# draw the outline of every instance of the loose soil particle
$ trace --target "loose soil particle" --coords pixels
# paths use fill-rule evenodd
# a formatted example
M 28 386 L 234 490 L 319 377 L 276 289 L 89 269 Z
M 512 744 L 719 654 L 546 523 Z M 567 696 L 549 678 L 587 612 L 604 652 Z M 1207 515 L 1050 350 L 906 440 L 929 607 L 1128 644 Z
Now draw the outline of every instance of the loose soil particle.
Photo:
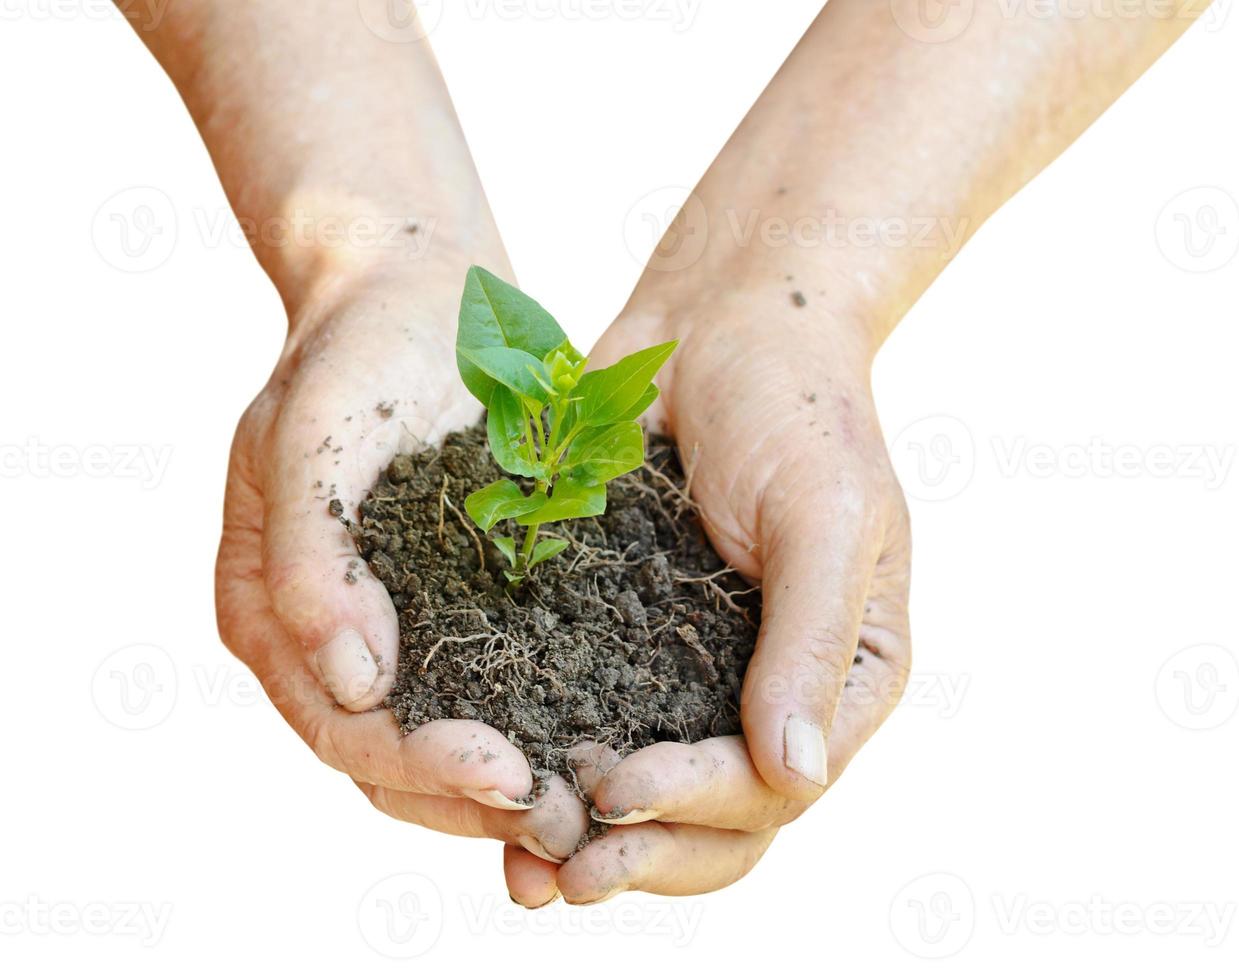
M 466 495 L 503 476 L 489 455 L 484 425 L 450 435 L 441 448 L 395 458 L 361 506 L 359 523 L 346 522 L 369 569 L 387 588 L 400 614 L 401 654 L 398 678 L 387 703 L 406 732 L 434 719 L 476 719 L 495 727 L 525 753 L 538 777 L 557 773 L 574 782 L 566 756 L 571 746 L 590 740 L 607 743 L 622 755 L 659 741 L 695 742 L 708 737 L 740 733 L 738 692 L 755 643 L 761 596 L 726 568 L 707 541 L 685 490 L 685 477 L 674 446 L 653 437 L 646 467 L 608 484 L 608 512 L 599 518 L 561 523 L 543 530 L 572 542 L 561 555 L 536 569 L 519 590 L 508 590 L 502 573 L 507 562 L 463 514 Z

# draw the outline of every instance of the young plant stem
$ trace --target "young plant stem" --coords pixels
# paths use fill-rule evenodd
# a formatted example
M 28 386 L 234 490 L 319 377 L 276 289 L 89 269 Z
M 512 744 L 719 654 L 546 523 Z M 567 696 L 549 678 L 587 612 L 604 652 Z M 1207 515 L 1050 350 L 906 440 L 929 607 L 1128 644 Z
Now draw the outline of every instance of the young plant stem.
M 530 525 L 527 530 L 520 554 L 516 574 L 522 577 L 526 574 L 533 552 L 540 525 Z
M 517 577 L 513 585 L 518 586 L 523 578 L 527 573 L 534 549 L 540 525 L 536 524 L 529 526 L 526 532 L 521 551 L 519 552 L 514 573 Z M 535 492 L 546 493 L 550 485 L 550 480 L 537 480 L 535 487 Z
M 571 443 L 581 432 L 584 426 L 578 425 L 571 430 L 564 439 L 561 445 L 557 446 L 551 455 L 549 466 L 552 472 L 557 468 L 561 458 Z

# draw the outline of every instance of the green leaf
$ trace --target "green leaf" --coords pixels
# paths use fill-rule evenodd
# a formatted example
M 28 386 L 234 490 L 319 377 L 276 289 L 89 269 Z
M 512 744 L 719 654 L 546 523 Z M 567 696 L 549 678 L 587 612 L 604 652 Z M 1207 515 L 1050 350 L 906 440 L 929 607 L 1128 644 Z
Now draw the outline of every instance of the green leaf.
M 644 441 L 641 427 L 636 421 L 624 421 L 604 427 L 587 429 L 570 444 L 565 457 L 565 474 L 585 486 L 596 486 L 639 467 L 644 459 Z
M 493 542 L 497 548 L 504 556 L 512 567 L 516 565 L 516 547 L 514 538 L 507 536 L 493 538 Z
M 606 486 L 587 487 L 565 476 L 556 482 L 552 492 L 551 499 L 536 509 L 518 515 L 518 524 L 525 526 L 578 518 L 597 516 L 606 511 Z
M 654 376 L 675 350 L 679 341 L 672 341 L 627 356 L 611 367 L 585 374 L 573 394 L 581 399 L 577 407 L 577 418 L 587 426 L 605 425 L 628 418 L 631 410 L 645 398 Z
M 518 517 L 546 506 L 547 502 L 546 494 L 536 493 L 526 497 L 515 483 L 504 478 L 468 496 L 465 502 L 465 508 L 469 515 L 484 532 L 488 532 L 501 520 Z
M 487 406 L 494 386 L 494 379 L 462 355 L 460 351 L 502 347 L 525 351 L 540 360 L 566 340 L 564 333 L 551 315 L 530 297 L 482 268 L 475 266 L 469 269 L 462 298 L 457 335 L 457 361 L 462 379 L 470 392 Z
M 505 387 L 497 385 L 490 399 L 487 418 L 488 441 L 492 455 L 502 468 L 507 472 L 526 477 L 541 478 L 546 470 L 544 465 L 531 463 L 519 447 L 526 434 L 525 411 L 519 398 Z
M 638 401 L 623 413 L 621 421 L 630 421 L 638 419 L 644 412 L 650 408 L 660 395 L 660 389 L 655 385 L 651 383 Z
M 572 344 L 569 340 L 565 339 L 558 345 L 544 356 L 543 361 L 548 367 L 555 360 L 557 355 L 561 355 L 571 364 L 575 367 L 581 365 L 587 360 Z
M 489 378 L 517 393 L 543 404 L 549 400 L 548 390 L 549 384 L 541 360 L 522 350 L 500 347 L 491 347 L 480 349 L 458 348 L 458 356 L 469 362 Z M 485 403 L 489 406 L 489 395 Z
M 614 421 L 633 421 L 638 419 L 644 412 L 650 408 L 660 395 L 660 390 L 655 384 L 650 384 L 641 398 L 628 409 L 622 413 L 620 418 Z M 570 432 L 576 427 L 580 416 L 579 408 L 581 399 L 579 397 L 571 400 L 565 411 L 563 430 Z
M 564 550 L 570 543 L 566 540 L 552 537 L 543 539 L 536 544 L 528 565 L 530 569 L 554 557 Z
M 542 359 L 545 372 L 556 392 L 561 395 L 567 394 L 575 388 L 584 372 L 586 360 L 572 345 L 569 341 L 566 341 Z

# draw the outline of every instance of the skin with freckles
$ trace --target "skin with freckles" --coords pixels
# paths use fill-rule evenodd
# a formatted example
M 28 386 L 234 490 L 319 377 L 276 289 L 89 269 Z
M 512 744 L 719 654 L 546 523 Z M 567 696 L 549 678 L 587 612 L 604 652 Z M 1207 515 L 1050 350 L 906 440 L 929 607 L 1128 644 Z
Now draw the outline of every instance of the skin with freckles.
M 390 712 L 348 710 L 373 704 L 390 680 L 374 672 L 346 708 L 323 680 L 314 651 L 343 628 L 356 628 L 381 655 L 396 660 L 395 611 L 381 585 L 362 571 L 345 530 L 327 508 L 326 498 L 335 494 L 353 508 L 376 476 L 384 454 L 366 451 L 398 422 L 399 437 L 432 440 L 445 429 L 473 422 L 477 414 L 441 357 L 426 358 L 436 345 L 435 333 L 420 334 L 419 318 L 436 325 L 444 311 L 433 309 L 426 289 L 407 299 L 400 285 L 371 280 L 341 291 L 316 314 L 322 321 L 302 321 L 270 383 L 243 418 L 234 444 L 226 500 L 225 525 L 217 567 L 217 602 L 220 631 L 225 643 L 251 666 L 287 720 L 326 763 L 349 774 L 377 809 L 394 817 L 452 834 L 490 837 L 560 862 L 570 854 L 588 824 L 584 806 L 563 780 L 554 780 L 532 804 L 519 801 L 534 789 L 529 764 L 501 733 L 471 721 L 435 721 L 404 737 Z M 375 410 L 373 382 L 377 381 L 397 407 L 390 413 Z M 458 297 L 444 289 L 438 303 L 454 306 Z M 327 431 L 333 449 L 321 451 Z
M 216 584 L 222 639 L 253 670 L 289 724 L 328 765 L 348 773 L 379 810 L 444 832 L 503 840 L 503 868 L 513 900 L 533 909 L 556 899 L 591 904 L 632 888 L 671 896 L 711 891 L 743 877 L 785 825 L 832 785 L 898 702 L 910 668 L 908 513 L 887 457 L 868 380 L 874 356 L 901 317 L 991 213 L 1064 149 L 1208 7 L 1202 0 L 1109 16 L 1099 6 L 1070 17 L 978 0 L 965 29 L 946 40 L 917 31 L 920 0 L 831 0 L 696 189 L 623 313 L 594 351 L 594 367 L 667 339 L 682 340 L 649 421 L 697 460 L 691 490 L 719 554 L 763 589 L 763 627 L 742 695 L 743 736 L 649 747 L 621 761 L 602 749 L 583 750 L 576 779 L 611 831 L 574 854 L 588 811 L 562 780 L 530 803 L 530 767 L 501 734 L 475 722 L 434 722 L 402 738 L 389 712 L 371 710 L 389 690 L 398 654 L 395 611 L 382 587 L 366 575 L 327 500 L 338 497 L 349 514 L 389 458 L 475 420 L 478 412 L 457 378 L 451 350 L 461 281 L 474 262 L 514 279 L 428 44 L 386 42 L 364 24 L 384 22 L 386 0 L 303 0 L 294 19 L 282 2 L 189 0 L 171 5 L 157 25 L 134 25 L 186 100 L 239 218 L 254 228 L 293 222 L 300 236 L 255 236 L 254 251 L 289 311 L 289 340 L 269 382 L 240 421 L 232 454 Z M 360 220 L 399 232 L 369 238 L 325 233 Z
M 696 746 L 653 745 L 607 768 L 593 788 L 596 813 L 620 826 L 573 857 L 559 872 L 561 893 L 570 903 L 630 889 L 670 894 L 723 888 L 753 865 L 778 827 L 794 818 L 834 782 L 899 701 L 911 664 L 908 607 L 910 543 L 906 505 L 889 465 L 869 386 L 872 360 L 901 317 L 991 213 L 1066 147 L 1208 7 L 1202 0 L 1160 15 L 1041 17 L 978 1 L 967 30 L 947 43 L 928 43 L 899 25 L 917 24 L 918 0 L 832 0 L 709 170 L 663 242 L 625 311 L 595 351 L 604 362 L 633 345 L 682 338 L 651 420 L 698 460 L 692 488 L 711 538 L 723 557 L 763 587 L 763 629 L 743 688 L 743 739 L 714 739 Z M 762 228 L 796 227 L 804 218 L 833 217 L 832 234 L 816 241 L 736 232 L 754 214 Z M 929 234 L 874 240 L 859 219 L 898 221 Z

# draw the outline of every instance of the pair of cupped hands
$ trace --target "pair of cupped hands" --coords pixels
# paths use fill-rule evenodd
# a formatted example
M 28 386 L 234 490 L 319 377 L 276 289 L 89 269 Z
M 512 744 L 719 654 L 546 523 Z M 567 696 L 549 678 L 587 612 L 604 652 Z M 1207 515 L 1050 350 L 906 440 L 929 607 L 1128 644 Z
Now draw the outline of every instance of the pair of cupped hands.
M 652 745 L 621 760 L 603 745 L 581 745 L 572 758 L 579 785 L 613 829 L 576 851 L 589 822 L 589 805 L 559 776 L 528 806 L 534 780 L 527 760 L 501 733 L 476 721 L 442 719 L 404 735 L 382 701 L 394 681 L 398 656 L 397 612 L 381 583 L 368 574 L 328 501 L 339 498 L 350 517 L 393 454 L 433 443 L 480 418 L 480 408 L 458 378 L 454 354 L 455 323 L 469 255 L 447 255 L 398 268 L 354 269 L 331 275 L 294 312 L 287 346 L 269 382 L 241 419 L 232 451 L 216 583 L 219 626 L 225 644 L 254 671 L 280 712 L 323 762 L 349 775 L 374 806 L 395 818 L 451 834 L 499 839 L 509 894 L 530 909 L 563 897 L 574 905 L 598 902 L 628 890 L 683 896 L 721 888 L 748 873 L 779 831 L 825 792 L 896 705 L 909 672 L 909 528 L 905 504 L 889 462 L 870 392 L 871 346 L 860 318 L 812 284 L 764 273 L 699 284 L 692 271 L 643 284 L 591 354 L 590 368 L 602 367 L 635 350 L 676 338 L 681 345 L 658 379 L 663 394 L 645 418 L 650 430 L 670 433 L 695 464 L 691 491 L 720 557 L 763 588 L 762 626 L 741 699 L 744 736 Z

